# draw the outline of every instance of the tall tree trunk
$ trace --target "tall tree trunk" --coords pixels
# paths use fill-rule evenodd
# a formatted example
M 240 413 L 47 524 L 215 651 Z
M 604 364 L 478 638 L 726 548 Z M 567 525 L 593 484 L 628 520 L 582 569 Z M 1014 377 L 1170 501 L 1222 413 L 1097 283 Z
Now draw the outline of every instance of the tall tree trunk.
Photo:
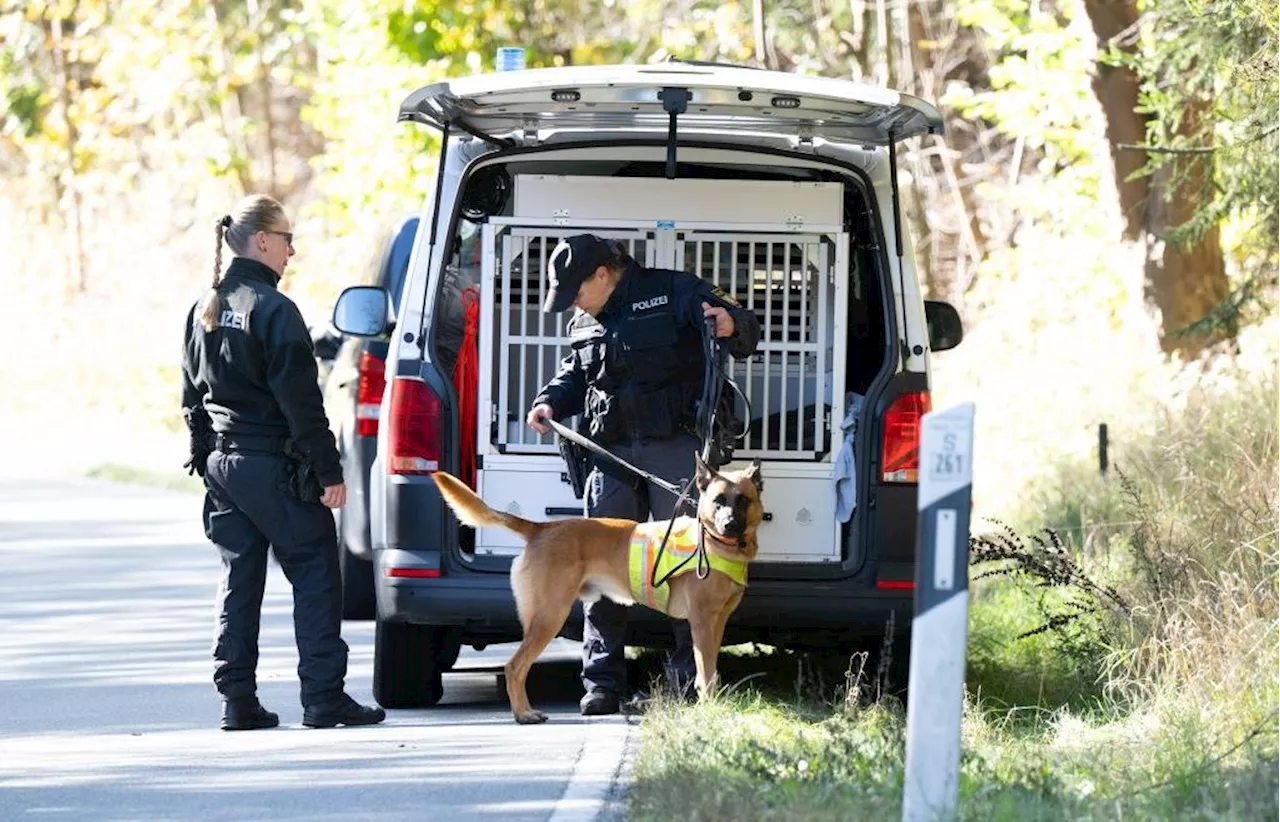
M 911 141 L 913 145 L 901 144 L 900 165 L 905 161 L 911 168 L 912 185 L 904 194 L 901 215 L 905 241 L 912 242 L 918 275 L 922 277 L 929 296 L 936 299 L 946 293 L 944 266 L 936 251 L 940 238 L 931 229 L 929 218 L 930 193 L 926 182 L 922 138 Z M 886 45 L 886 61 L 890 67 L 889 84 L 897 91 L 913 94 L 920 94 L 918 76 L 928 68 L 920 68 L 917 62 L 916 45 L 923 40 L 923 21 L 919 19 L 921 4 L 898 3 L 892 8 L 891 25 L 895 36 L 892 48 Z M 900 169 L 894 168 L 893 173 L 898 174 Z
M 755 59 L 758 65 L 767 67 L 766 42 L 766 28 L 764 4 L 763 0 L 752 0 L 752 18 Z
M 219 112 L 222 131 L 233 157 L 233 170 L 240 184 L 242 194 L 249 194 L 257 189 L 252 168 L 252 152 L 243 135 L 243 127 L 240 121 L 245 110 L 242 98 L 244 88 L 238 84 L 233 88 L 219 88 Z M 219 11 L 218 2 L 210 2 L 205 6 L 206 17 L 215 47 L 211 58 L 216 77 L 215 82 L 226 83 L 232 62 L 231 51 L 224 32 L 224 23 Z
M 872 76 L 873 84 L 883 86 L 889 84 L 888 20 L 886 0 L 876 0 L 876 21 L 871 63 L 873 72 Z
M 922 202 L 922 207 L 932 212 L 945 212 L 943 189 L 949 189 L 956 229 L 940 226 L 932 229 L 934 247 L 927 279 L 931 296 L 960 304 L 981 260 L 986 242 L 973 185 L 963 186 L 955 169 L 957 152 L 948 142 L 936 137 L 933 141 L 932 159 L 925 161 L 926 147 L 922 136 L 912 151 L 917 192 L 923 191 L 923 182 L 928 171 L 936 173 L 940 165 L 943 175 L 934 188 L 933 202 Z M 934 49 L 939 39 L 933 28 L 943 8 L 940 0 L 921 0 L 906 6 L 907 37 L 903 44 L 904 52 L 910 57 L 907 67 L 911 91 L 928 99 L 937 99 L 948 77 L 939 75 Z
M 274 93 L 270 67 L 266 57 L 267 39 L 260 36 L 256 51 L 258 62 L 258 88 L 261 99 L 262 122 L 268 191 L 271 196 L 279 201 L 285 199 L 278 180 L 276 135 L 273 109 Z M 269 12 L 266 5 L 260 6 L 257 0 L 249 0 L 248 7 L 251 23 L 255 23 L 260 29 L 265 29 L 265 20 Z
M 1143 236 L 1150 180 L 1146 175 L 1133 176 L 1142 170 L 1147 162 L 1146 152 L 1121 150 L 1116 146 L 1145 144 L 1147 137 L 1148 117 L 1138 111 L 1141 80 L 1130 68 L 1104 65 L 1099 63 L 1093 82 L 1093 88 L 1104 113 L 1122 214 L 1125 220 L 1124 237 L 1135 241 Z M 1085 0 L 1085 6 L 1101 48 L 1115 41 L 1127 51 L 1135 50 L 1138 35 L 1135 27 L 1139 17 L 1136 0 Z
M 860 80 L 868 75 L 868 69 L 865 17 L 867 12 L 866 5 L 866 0 L 849 0 L 852 23 L 850 32 L 841 32 L 840 36 L 851 48 L 853 53 L 849 56 L 853 71 L 853 79 Z
M 772 70 L 778 70 L 784 68 L 780 62 L 778 53 L 772 41 L 768 23 L 764 0 L 753 0 L 752 6 L 753 26 L 753 37 L 755 41 L 755 57 L 759 65 Z
M 65 188 L 60 194 L 60 200 L 69 195 L 70 207 L 64 211 L 64 218 L 73 236 L 74 252 L 70 290 L 83 294 L 87 289 L 87 272 L 84 243 L 82 204 L 78 176 L 78 150 L 79 132 L 71 112 L 72 99 L 72 81 L 63 29 L 63 20 L 57 12 L 55 18 L 50 21 L 50 31 L 53 47 L 53 58 L 57 75 L 59 101 L 66 131 L 65 148 L 66 177 Z
M 260 49 L 260 70 L 259 83 L 262 100 L 263 125 L 268 182 L 268 189 L 272 197 L 281 201 L 285 199 L 278 179 L 276 134 L 273 110 L 273 86 L 269 67 Z
M 1161 313 L 1162 328 L 1161 343 L 1163 350 L 1192 358 L 1208 347 L 1234 336 L 1235 328 L 1216 329 L 1207 334 L 1189 335 L 1177 333 L 1201 319 L 1229 294 L 1218 225 L 1211 226 L 1188 247 L 1166 240 L 1169 230 L 1186 223 L 1212 199 L 1213 156 L 1210 152 L 1181 154 L 1159 167 L 1153 175 L 1147 219 L 1149 246 L 1146 265 L 1146 291 L 1148 297 Z M 1211 147 L 1212 130 L 1204 121 L 1212 116 L 1212 101 L 1202 99 L 1194 101 L 1185 111 L 1179 130 L 1182 135 L 1200 137 L 1201 147 Z
M 1138 173 L 1148 164 L 1149 152 L 1129 147 L 1147 145 L 1149 117 L 1139 112 L 1139 94 L 1143 79 L 1127 68 L 1099 65 L 1093 86 L 1106 118 L 1122 214 L 1125 220 L 1124 237 L 1146 242 L 1145 289 L 1147 298 L 1160 312 L 1162 350 L 1180 354 L 1190 358 L 1234 333 L 1229 329 L 1193 336 L 1179 333 L 1203 317 L 1229 293 L 1217 225 L 1209 228 L 1189 247 L 1165 241 L 1171 230 L 1186 223 L 1212 199 L 1212 153 L 1188 153 L 1160 166 L 1152 175 Z M 1085 0 L 1085 6 L 1101 46 L 1113 42 L 1130 51 L 1138 49 L 1138 0 Z M 1211 100 L 1196 100 L 1187 107 L 1177 132 L 1207 147 L 1212 145 Z

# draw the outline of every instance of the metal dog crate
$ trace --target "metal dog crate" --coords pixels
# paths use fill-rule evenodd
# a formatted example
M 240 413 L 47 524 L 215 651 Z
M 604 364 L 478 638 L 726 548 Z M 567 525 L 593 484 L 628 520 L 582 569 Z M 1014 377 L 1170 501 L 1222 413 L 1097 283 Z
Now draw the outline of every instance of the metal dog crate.
M 773 516 L 761 529 L 761 557 L 771 561 L 840 561 L 831 463 L 840 446 L 839 420 L 843 417 L 844 331 L 848 261 L 846 236 L 834 225 L 789 218 L 779 223 L 731 223 L 571 218 L 567 213 L 591 214 L 589 198 L 604 195 L 598 179 L 589 179 L 573 209 L 555 209 L 550 215 L 494 218 L 483 227 L 479 368 L 479 424 L 476 446 L 484 461 L 477 477 L 478 491 L 494 507 L 538 520 L 580 514 L 581 506 L 561 477 L 563 467 L 552 435 L 537 435 L 523 422 L 535 395 L 554 374 L 569 351 L 565 315 L 547 315 L 540 311 L 547 291 L 546 260 L 561 238 L 586 231 L 623 243 L 633 257 L 646 266 L 682 269 L 716 284 L 760 317 L 762 334 L 756 355 L 742 363 L 729 358 L 730 375 L 750 400 L 750 429 L 735 451 L 735 462 L 760 457 L 767 481 L 765 507 Z M 708 204 L 725 195 L 722 180 L 684 180 L 681 212 L 715 214 Z M 478 553 L 513 554 L 522 546 L 518 538 L 501 529 L 481 528 L 477 538 Z M 791 183 L 750 182 L 756 202 L 770 203 L 771 187 L 788 189 L 785 207 L 793 210 L 796 191 Z M 645 186 L 676 181 L 609 179 L 611 202 L 629 199 L 632 182 Z M 574 199 L 571 182 L 554 189 L 561 201 Z M 744 181 L 730 181 L 742 197 Z M 739 399 L 739 418 L 747 412 Z

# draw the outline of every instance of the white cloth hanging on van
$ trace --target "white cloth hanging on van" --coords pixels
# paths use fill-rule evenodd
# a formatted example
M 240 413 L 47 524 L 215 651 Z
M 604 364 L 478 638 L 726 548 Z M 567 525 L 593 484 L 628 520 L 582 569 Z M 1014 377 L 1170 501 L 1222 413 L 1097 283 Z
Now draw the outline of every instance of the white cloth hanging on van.
M 836 517 L 841 522 L 848 522 L 856 508 L 857 501 L 856 472 L 854 444 L 858 421 L 865 396 L 850 391 L 846 396 L 846 413 L 841 426 L 844 433 L 842 446 L 836 457 L 833 468 L 836 494 Z

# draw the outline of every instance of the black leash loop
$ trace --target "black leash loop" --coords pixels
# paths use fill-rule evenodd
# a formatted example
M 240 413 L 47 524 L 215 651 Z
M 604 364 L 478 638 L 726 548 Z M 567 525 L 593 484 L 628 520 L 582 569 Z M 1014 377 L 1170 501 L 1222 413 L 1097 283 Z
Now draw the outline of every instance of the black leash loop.
M 724 386 L 728 385 L 743 402 L 745 417 L 741 433 L 729 433 L 733 440 L 744 442 L 750 431 L 751 403 L 742 388 L 728 376 L 725 366 L 727 352 L 715 335 L 715 317 L 706 317 L 703 330 L 704 354 L 704 383 L 696 422 L 697 434 L 703 442 L 702 453 L 703 460 L 714 470 L 718 470 L 723 449 L 718 447 L 713 461 L 711 451 L 712 445 L 716 442 L 717 422 Z
M 704 359 L 704 374 L 703 387 L 697 417 L 697 433 L 702 441 L 702 460 L 714 470 L 719 468 L 720 448 L 716 449 L 714 461 L 711 453 L 715 438 L 716 417 L 725 378 L 721 362 L 722 350 L 716 340 L 716 320 L 714 316 L 706 316 L 703 331 Z
M 697 554 L 698 560 L 698 564 L 695 572 L 700 580 L 706 579 L 711 569 L 707 550 L 705 544 L 705 529 L 699 520 L 698 525 L 699 529 L 698 534 L 698 549 Z

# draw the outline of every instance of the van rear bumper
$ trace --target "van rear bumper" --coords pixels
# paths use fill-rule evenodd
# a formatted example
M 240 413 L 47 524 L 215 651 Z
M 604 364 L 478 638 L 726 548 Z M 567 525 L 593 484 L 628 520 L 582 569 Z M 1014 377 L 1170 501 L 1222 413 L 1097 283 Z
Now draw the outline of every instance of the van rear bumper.
M 897 631 L 909 624 L 914 599 L 910 591 L 879 591 L 854 578 L 838 582 L 765 581 L 753 582 L 727 627 L 725 643 L 759 642 L 788 647 L 818 647 L 882 636 L 891 614 Z M 464 643 L 517 641 L 522 636 L 507 575 L 468 573 L 439 579 L 379 578 L 377 586 L 379 616 L 382 620 L 463 627 Z M 628 630 L 628 644 L 661 647 L 670 646 L 672 638 L 668 617 L 642 607 L 631 608 Z M 561 635 L 581 638 L 581 606 L 576 604 Z

